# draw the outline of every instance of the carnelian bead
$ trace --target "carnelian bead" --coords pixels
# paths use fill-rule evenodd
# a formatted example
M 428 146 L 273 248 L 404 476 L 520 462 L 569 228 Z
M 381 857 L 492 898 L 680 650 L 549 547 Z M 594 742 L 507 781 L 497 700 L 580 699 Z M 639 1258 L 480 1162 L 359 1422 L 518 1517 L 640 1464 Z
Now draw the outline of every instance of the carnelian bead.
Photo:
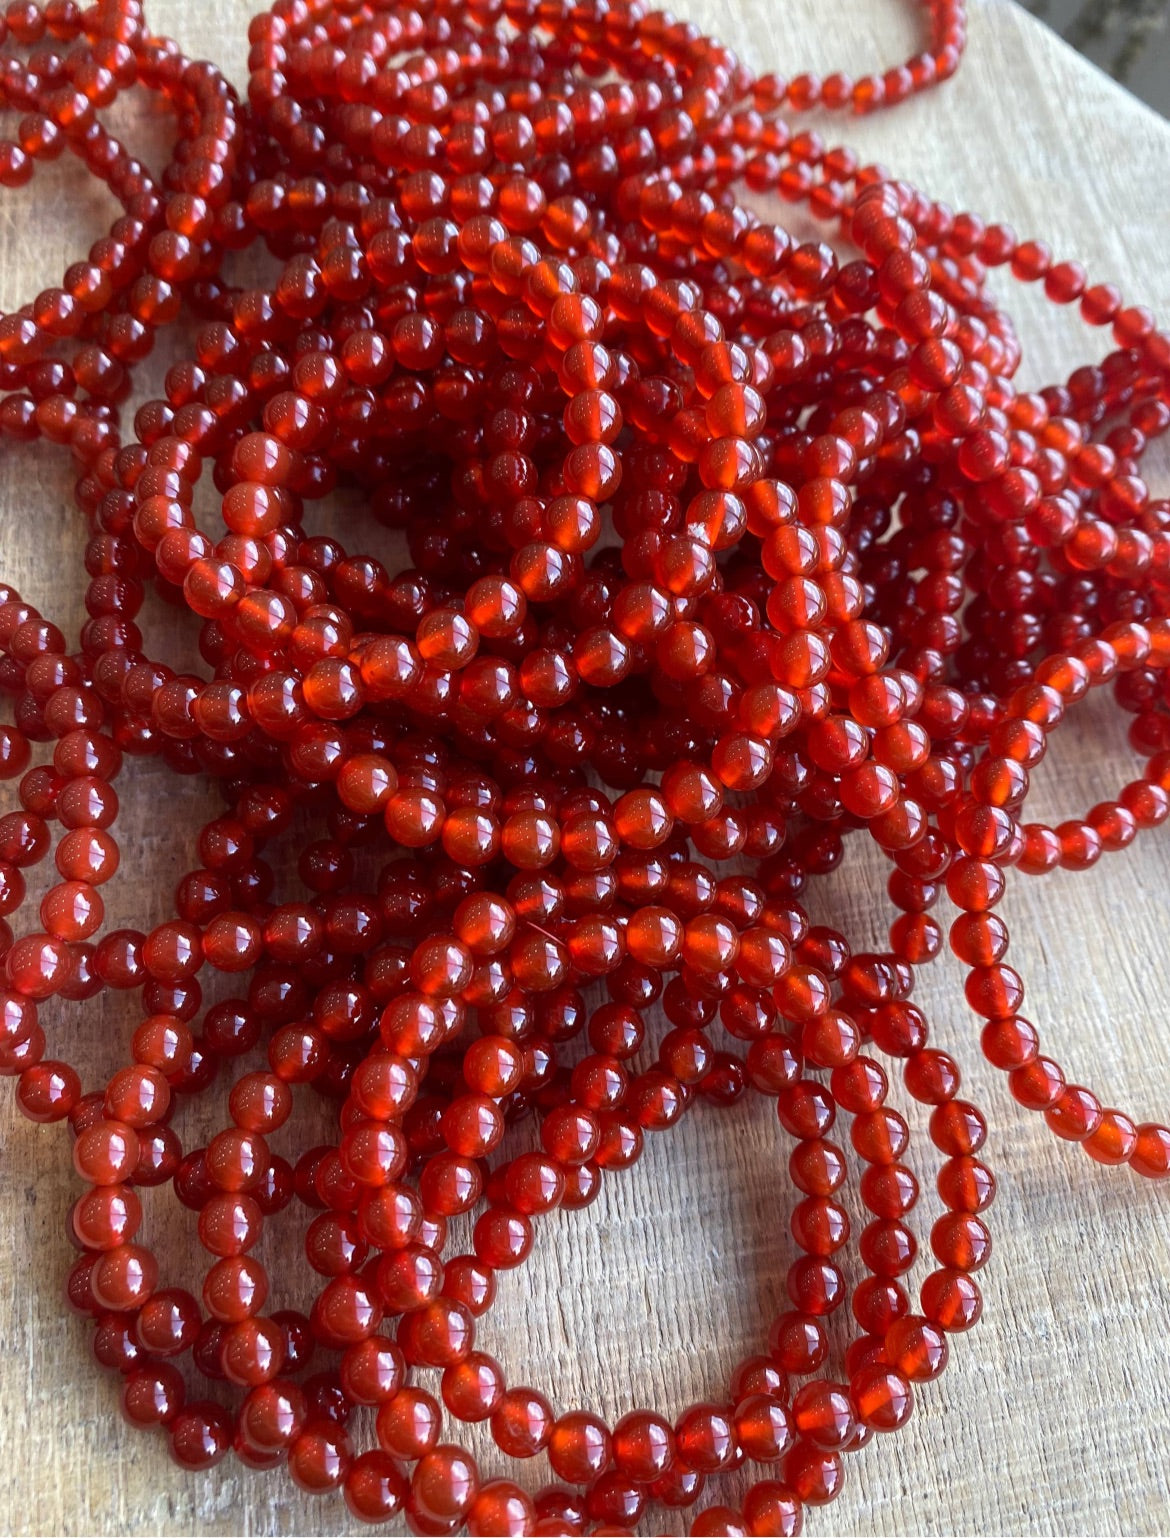
M 974 1281 L 961 1270 L 940 1270 L 931 1273 L 923 1284 L 921 1297 L 923 1309 L 930 1321 L 949 1333 L 966 1330 L 977 1322 L 982 1312 L 982 1300 L 980 1292 Z
M 468 1422 L 485 1420 L 492 1414 L 504 1391 L 503 1373 L 498 1363 L 481 1352 L 472 1352 L 462 1361 L 446 1368 L 442 1381 L 442 1396 L 447 1408 L 461 1420 Z
M 990 1238 L 985 1226 L 979 1218 L 971 1214 L 951 1213 L 939 1219 L 932 1230 L 931 1239 L 932 1248 L 941 1262 L 966 1271 L 977 1269 L 985 1263 L 990 1251 Z
M 794 1398 L 791 1412 L 795 1430 L 819 1447 L 832 1448 L 843 1446 L 853 1434 L 854 1418 L 848 1394 L 844 1386 L 817 1381 L 806 1385 Z
M 1165 1127 L 1152 1123 L 1144 1123 L 1137 1126 L 1137 1140 L 1129 1161 L 1136 1173 L 1147 1178 L 1160 1179 L 1170 1172 L 1170 1132 Z
M 747 1529 L 739 1514 L 733 1508 L 723 1505 L 717 1505 L 706 1508 L 696 1516 L 691 1525 L 691 1533 L 705 1535 L 709 1538 L 746 1538 Z
M 977 1160 L 966 1155 L 948 1160 L 941 1168 L 938 1177 L 938 1189 L 943 1199 L 952 1210 L 959 1211 L 978 1212 L 989 1206 L 994 1197 L 996 1189 L 995 1179 L 989 1170 Z
M 440 1296 L 411 1315 L 399 1338 L 408 1359 L 423 1365 L 445 1367 L 464 1359 L 471 1350 L 474 1337 L 474 1321 L 469 1311 L 462 1305 Z
M 374 754 L 359 754 L 345 760 L 337 779 L 339 795 L 350 809 L 366 815 L 382 812 L 397 788 L 397 776 L 393 767 L 386 759 Z
M 73 1210 L 71 1221 L 73 1232 L 80 1243 L 88 1249 L 109 1250 L 131 1241 L 141 1221 L 141 1205 L 133 1190 L 125 1186 L 104 1186 L 96 1188 L 78 1201 Z
M 227 1413 L 218 1406 L 207 1402 L 188 1404 L 178 1411 L 168 1425 L 171 1457 L 182 1467 L 189 1470 L 202 1470 L 212 1467 L 225 1456 L 231 1444 L 230 1422 Z
M 284 1363 L 283 1335 L 279 1325 L 270 1320 L 250 1319 L 235 1323 L 225 1334 L 221 1359 L 224 1374 L 230 1381 L 245 1386 L 255 1386 L 274 1378 Z
M 766 1480 L 757 1482 L 748 1491 L 742 1503 L 748 1534 L 778 1538 L 791 1538 L 801 1530 L 802 1516 L 800 1500 L 788 1487 L 775 1481 Z
M 1080 1086 L 1071 1085 L 1065 1087 L 1057 1100 L 1045 1113 L 1045 1119 L 1048 1125 L 1059 1137 L 1072 1141 L 1083 1142 L 1090 1137 L 1100 1124 L 1103 1114 L 1101 1105 L 1096 1096 Z
M 117 1311 L 136 1311 L 149 1299 L 157 1283 L 158 1265 L 151 1253 L 140 1246 L 125 1244 L 108 1249 L 101 1254 L 90 1275 L 90 1285 L 94 1300 L 102 1308 Z
M 549 1461 L 554 1473 L 571 1484 L 586 1485 L 609 1465 L 612 1453 L 610 1432 L 598 1418 L 585 1412 L 570 1412 L 555 1422 L 549 1435 L 547 1446 Z
M 190 1293 L 176 1289 L 163 1289 L 155 1292 L 139 1312 L 135 1324 L 135 1333 L 144 1348 L 154 1355 L 163 1357 L 177 1354 L 189 1348 L 194 1342 L 199 1330 L 200 1312 L 196 1300 Z
M 291 1478 L 298 1487 L 310 1493 L 318 1493 L 338 1487 L 344 1480 L 352 1461 L 352 1455 L 345 1432 L 326 1420 L 309 1422 L 289 1448 L 288 1463 Z
M 491 1429 L 493 1437 L 500 1449 L 510 1457 L 525 1458 L 535 1456 L 547 1443 L 551 1435 L 554 1419 L 551 1407 L 546 1399 L 533 1389 L 509 1389 L 499 1397 L 491 1412 Z
M 840 1456 L 837 1452 L 820 1450 L 807 1443 L 799 1443 L 786 1455 L 783 1466 L 785 1483 L 802 1502 L 811 1505 L 822 1505 L 832 1500 L 839 1490 L 843 1474 Z
M 53 888 L 42 901 L 40 912 L 41 920 L 47 930 L 58 939 L 75 943 L 89 937 L 100 927 L 104 916 L 104 909 L 100 895 L 86 882 L 67 882 Z
M 350 1512 L 360 1520 L 373 1524 L 392 1520 L 403 1508 L 409 1489 L 409 1483 L 401 1467 L 390 1456 L 379 1450 L 370 1450 L 356 1457 L 347 1469 L 344 1479 L 344 1496 Z
M 444 805 L 438 796 L 424 789 L 401 788 L 387 801 L 384 811 L 386 827 L 392 839 L 408 847 L 423 847 L 438 839 L 445 811 Z
M 1100 1163 L 1112 1165 L 1129 1162 L 1136 1148 L 1137 1140 L 1137 1129 L 1131 1119 L 1123 1113 L 1112 1109 L 1104 1109 L 1095 1130 L 1085 1138 L 1083 1145 L 1087 1153 Z
M 669 1424 L 651 1412 L 635 1411 L 622 1418 L 614 1428 L 612 1436 L 613 1457 L 618 1469 L 639 1483 L 650 1482 L 665 1472 L 674 1459 L 674 1433 Z
M 508 1269 L 520 1264 L 531 1250 L 533 1239 L 532 1225 L 525 1215 L 503 1209 L 490 1208 L 477 1220 L 473 1234 L 474 1249 L 484 1264 L 496 1269 Z
M 292 1095 L 286 1084 L 276 1074 L 256 1073 L 241 1078 L 232 1089 L 229 1099 L 229 1110 L 237 1126 L 246 1132 L 265 1133 L 275 1130 L 287 1120 L 292 1108 Z
M 530 1497 L 511 1481 L 499 1479 L 482 1484 L 467 1516 L 468 1531 L 472 1538 L 518 1538 L 530 1531 L 533 1520 L 533 1506 Z
M 734 1416 L 735 1438 L 745 1454 L 754 1461 L 764 1463 L 779 1461 L 792 1444 L 793 1434 L 791 1417 L 782 1399 L 776 1393 L 758 1392 L 749 1394 L 736 1404 Z
M 199 1216 L 199 1235 L 204 1247 L 217 1256 L 239 1255 L 248 1250 L 260 1237 L 262 1214 L 258 1204 L 249 1197 L 223 1194 L 212 1198 L 202 1209 Z
M 168 1364 L 158 1364 L 133 1370 L 125 1377 L 122 1393 L 122 1413 L 131 1425 L 142 1428 L 168 1424 L 181 1409 L 185 1396 L 183 1381 L 177 1370 Z
M 941 1373 L 947 1361 L 948 1349 L 945 1335 L 933 1325 L 918 1316 L 907 1316 L 892 1323 L 885 1336 L 884 1353 L 894 1367 L 911 1381 L 930 1381 Z
M 237 1192 L 249 1191 L 258 1185 L 269 1162 L 268 1149 L 260 1134 L 241 1131 L 226 1131 L 216 1135 L 206 1149 L 206 1165 L 209 1178 L 222 1190 Z
M 829 1255 L 845 1243 L 849 1235 L 849 1219 L 843 1208 L 825 1198 L 807 1197 L 794 1208 L 790 1221 L 794 1236 L 803 1249 L 812 1254 Z
M 864 1369 L 851 1380 L 851 1394 L 860 1422 L 877 1430 L 892 1431 L 904 1424 L 912 1412 L 913 1398 L 910 1384 L 902 1374 L 878 1364 Z
M 73 1153 L 74 1166 L 80 1176 L 92 1184 L 110 1186 L 122 1183 L 134 1170 L 138 1157 L 138 1141 L 133 1130 L 124 1124 L 108 1121 L 100 1121 L 80 1134 L 74 1144 Z
M 487 1096 L 470 1094 L 455 1099 L 443 1114 L 442 1123 L 443 1135 L 454 1153 L 470 1158 L 483 1157 L 497 1145 L 503 1133 L 503 1119 L 495 1102 Z
M 317 1332 L 324 1342 L 336 1349 L 365 1339 L 376 1331 L 382 1319 L 382 1305 L 371 1284 L 348 1274 L 333 1278 L 323 1289 L 315 1302 L 311 1318 Z
M 379 1444 L 392 1457 L 411 1461 L 420 1458 L 436 1444 L 441 1426 L 441 1410 L 436 1400 L 423 1390 L 407 1385 L 378 1409 L 376 1427 Z
M 262 1308 L 267 1295 L 268 1283 L 265 1271 L 252 1257 L 244 1256 L 222 1258 L 208 1272 L 203 1285 L 203 1298 L 208 1311 L 216 1319 L 224 1323 L 232 1323 L 251 1316 Z
M 347 1347 L 339 1369 L 342 1386 L 351 1399 L 361 1404 L 379 1405 L 394 1397 L 401 1386 L 405 1375 L 405 1366 L 402 1353 L 393 1342 L 383 1336 L 371 1335 Z
M 456 1446 L 440 1444 L 425 1453 L 414 1470 L 406 1503 L 408 1513 L 430 1522 L 445 1523 L 463 1520 L 471 1506 L 479 1487 L 478 1469 L 469 1456 Z
M 819 1320 L 805 1313 L 790 1312 L 779 1316 L 769 1331 L 769 1350 L 776 1363 L 789 1374 L 806 1374 L 815 1371 L 827 1358 L 828 1344 L 824 1329 Z
M 1065 1089 L 1064 1074 L 1057 1064 L 1044 1057 L 1034 1056 L 1024 1063 L 1012 1069 L 1009 1075 L 1009 1086 L 1014 1097 L 1023 1105 L 1030 1109 L 1047 1110 L 1058 1102 Z
M 139 1127 L 163 1119 L 170 1104 L 171 1090 L 166 1080 L 158 1070 L 150 1067 L 133 1067 L 121 1070 L 112 1078 L 107 1088 L 105 1100 L 105 1112 L 112 1120 L 130 1127 Z
M 541 1142 L 548 1154 L 559 1162 L 570 1166 L 586 1163 L 596 1151 L 600 1137 L 600 1127 L 596 1115 L 579 1109 L 565 1106 L 553 1110 L 545 1119 L 541 1129 Z
M 68 955 L 63 941 L 45 934 L 22 937 L 11 945 L 4 962 L 5 969 L 12 986 L 27 998 L 40 1000 L 48 998 L 60 989 L 67 977 Z
M 479 1095 L 499 1098 L 508 1094 L 521 1082 L 524 1070 L 524 1058 L 522 1050 L 502 1036 L 485 1036 L 470 1044 L 464 1055 L 462 1068 L 464 1079 L 470 1090 Z
M 17 1087 L 17 1101 L 22 1113 L 32 1121 L 46 1123 L 63 1119 L 71 1114 L 81 1098 L 81 1084 L 77 1073 L 66 1064 L 55 1061 L 45 1061 L 27 1068 L 20 1076 Z

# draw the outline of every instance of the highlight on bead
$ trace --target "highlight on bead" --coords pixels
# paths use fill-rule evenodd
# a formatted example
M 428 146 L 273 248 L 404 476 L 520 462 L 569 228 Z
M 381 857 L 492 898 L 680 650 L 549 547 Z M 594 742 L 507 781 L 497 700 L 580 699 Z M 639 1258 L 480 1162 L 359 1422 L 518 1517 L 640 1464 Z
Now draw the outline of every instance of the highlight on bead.
M 943 950 L 942 895 L 984 1054 L 1059 1137 L 1148 1178 L 1170 1172 L 1170 1130 L 1104 1106 L 1042 1052 L 998 908 L 1012 873 L 1086 869 L 1170 812 L 1170 510 L 1139 477 L 1141 451 L 1170 424 L 1170 341 L 1150 315 L 1039 242 L 948 208 L 779 114 L 815 106 L 867 112 L 949 78 L 966 41 L 961 0 L 929 0 L 925 52 L 865 78 L 755 75 L 720 42 L 636 0 L 280 0 L 251 22 L 247 95 L 152 32 L 137 0 L 14 2 L 4 12 L 1 88 L 21 125 L 0 150 L 0 183 L 17 187 L 66 150 L 109 187 L 124 212 L 55 285 L 0 321 L 0 430 L 11 445 L 45 439 L 72 454 L 84 546 L 85 625 L 70 638 L 7 586 L 0 593 L 0 770 L 16 792 L 0 822 L 0 1066 L 30 1119 L 66 1123 L 78 1182 L 68 1303 L 92 1320 L 95 1358 L 119 1376 L 129 1425 L 159 1430 L 180 1467 L 282 1467 L 303 1492 L 340 1491 L 355 1516 L 428 1534 L 620 1534 L 677 1506 L 696 1534 L 797 1534 L 806 1508 L 830 1502 L 873 1433 L 896 1431 L 979 1313 L 995 1180 L 982 1158 L 988 1126 L 912 996 L 918 970 Z M 525 1264 L 549 1211 L 583 1209 L 684 1114 L 733 1110 L 746 1094 L 769 1096 L 787 1139 L 795 1260 L 782 1310 L 710 1404 L 630 1411 L 612 1427 L 547 1384 L 519 1387 L 476 1342 L 501 1271 Z M 118 873 L 119 780 L 126 758 L 150 756 L 223 792 L 165 921 L 144 931 L 107 926 L 101 888 Z M 1070 707 L 1104 684 L 1128 713 L 1144 776 L 1057 829 L 1024 820 L 1029 776 Z M 1036 393 L 1014 387 L 1021 344 L 985 280 L 996 267 L 1113 337 L 1106 361 Z M 888 864 L 889 949 L 872 954 L 808 917 L 801 894 L 837 867 L 846 837 L 874 842 Z M 125 993 L 123 1064 L 103 1087 L 67 1063 L 69 1011 L 106 992 Z M 103 109 L 137 87 L 161 95 L 175 121 L 171 163 L 156 178 L 102 126 Z M 151 656 L 137 619 L 150 585 L 188 618 L 203 665 L 183 674 Z M 253 1253 L 263 1232 L 308 1210 L 306 1314 Z M 197 339 L 129 424 L 120 413 L 144 358 L 181 317 Z M 154 1253 L 142 1191 L 197 1211 L 200 1255 Z M 172 1112 L 223 1086 L 230 1120 L 201 1147 L 183 1144 Z M 801 243 L 751 209 L 762 191 L 805 205 L 831 238 Z M 230 258 L 255 246 L 278 264 L 272 286 L 239 287 Z M 505 1478 L 460 1445 L 460 1422 L 487 1422 Z M 313 532 L 317 507 L 346 491 L 345 541 Z M 902 1094 L 930 1108 L 925 1160 L 895 1099 Z M 927 1235 L 911 1227 L 924 1180 L 945 1208 Z M 555 1482 L 537 1490 L 522 1465 L 543 1452 Z M 51 860 L 57 871 L 35 913 L 25 894 Z M 471 1246 L 458 1253 L 450 1220 L 471 1212 Z

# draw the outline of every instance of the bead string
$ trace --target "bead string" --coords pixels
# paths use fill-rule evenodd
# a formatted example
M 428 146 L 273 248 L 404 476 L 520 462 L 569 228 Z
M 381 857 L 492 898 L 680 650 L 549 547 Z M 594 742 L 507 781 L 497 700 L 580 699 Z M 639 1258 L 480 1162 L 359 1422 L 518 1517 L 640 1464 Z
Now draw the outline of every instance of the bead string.
M 252 21 L 246 104 L 219 73 L 152 35 L 135 0 L 17 2 L 5 10 L 0 96 L 24 117 L 0 153 L 0 183 L 17 187 L 66 148 L 111 189 L 124 212 L 58 285 L 0 321 L 0 433 L 69 448 L 86 525 L 86 612 L 77 648 L 10 588 L 0 590 L 0 681 L 14 724 L 0 727 L 0 773 L 18 781 L 20 809 L 0 818 L 0 1064 L 29 1118 L 68 1122 L 82 1192 L 69 1225 L 81 1253 L 67 1284 L 133 1425 L 162 1428 L 181 1467 L 284 1465 L 303 1491 L 342 1489 L 352 1513 L 429 1534 L 623 1533 L 665 1505 L 691 1508 L 694 1534 L 790 1534 L 842 1488 L 847 1454 L 904 1423 L 958 1334 L 978 1321 L 994 1179 L 981 1157 L 987 1126 L 912 998 L 917 972 L 945 943 L 932 909 L 945 889 L 985 1055 L 1057 1135 L 1150 1178 L 1170 1173 L 1170 1130 L 1105 1107 L 1041 1052 L 998 913 L 1008 870 L 1085 869 L 1170 813 L 1170 510 L 1138 477 L 1141 452 L 1170 422 L 1170 341 L 1149 315 L 1037 242 L 942 205 L 775 114 L 816 105 L 866 112 L 950 77 L 966 41 L 962 4 L 931 0 L 929 50 L 881 76 L 754 77 L 725 46 L 640 1 L 282 0 Z M 604 1421 L 507 1379 L 476 1339 L 502 1271 L 525 1263 L 542 1213 L 589 1206 L 603 1181 L 696 1105 L 728 1109 L 752 1091 L 774 1099 L 796 1192 L 787 1306 L 716 1402 Z M 118 870 L 116 781 L 127 754 L 217 781 L 226 810 L 205 825 L 170 919 L 147 932 L 106 929 L 101 888 Z M 1143 779 L 1056 830 L 1023 820 L 1030 774 L 1067 707 L 1109 681 L 1147 765 Z M 1037 394 L 1017 392 L 1018 338 L 984 281 L 995 266 L 1112 333 L 1110 357 Z M 868 954 L 807 917 L 800 895 L 864 831 L 889 859 L 889 951 Z M 98 1090 L 47 1051 L 42 1004 L 137 992 L 129 1061 Z M 141 1236 L 143 1189 L 168 1186 L 197 1216 L 206 1267 L 199 1294 L 167 1279 Z M 157 180 L 103 129 L 97 114 L 135 84 L 162 93 L 178 122 L 171 163 Z M 926 1107 L 944 1213 L 928 1234 L 935 1268 L 913 1289 L 919 1180 L 882 1056 Z M 310 1312 L 288 1309 L 254 1252 L 266 1224 L 309 1208 Z M 405 544 L 401 570 L 311 531 L 312 507 L 341 486 Z M 149 582 L 198 622 L 201 675 L 150 658 L 137 621 Z M 198 321 L 197 343 L 123 437 L 118 411 L 157 335 L 181 316 Z M 444 1427 L 482 1421 L 509 1460 L 545 1454 L 558 1483 L 535 1493 L 481 1470 Z M 807 204 L 841 239 L 800 244 L 736 200 L 739 185 Z M 230 1125 L 188 1150 L 171 1124 L 177 1104 L 227 1080 Z M 271 288 L 234 286 L 225 259 L 262 241 L 281 269 Z M 17 937 L 27 876 L 52 853 L 59 879 Z M 295 1140 L 315 1098 L 336 1109 L 331 1142 Z M 704 1503 L 709 1485 L 751 1465 L 734 1505 Z M 236 997 L 204 1004 L 203 969 L 239 978 Z M 854 1240 L 842 1187 L 852 1163 L 866 1222 Z M 356 1407 L 374 1407 L 376 1446 L 357 1447 Z M 470 1251 L 456 1254 L 450 1220 L 475 1211 Z M 830 1343 L 831 1316 L 853 1319 L 844 1353 Z M 211 522 L 195 505 L 205 475 L 218 503 Z

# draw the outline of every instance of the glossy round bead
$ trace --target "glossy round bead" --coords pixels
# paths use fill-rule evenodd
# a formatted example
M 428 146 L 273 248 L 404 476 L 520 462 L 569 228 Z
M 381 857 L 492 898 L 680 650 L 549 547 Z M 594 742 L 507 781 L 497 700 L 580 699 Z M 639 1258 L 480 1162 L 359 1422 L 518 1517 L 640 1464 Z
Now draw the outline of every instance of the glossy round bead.
M 311 1494 L 337 1488 L 344 1480 L 353 1459 L 344 1431 L 330 1421 L 310 1421 L 291 1445 L 288 1455 L 289 1471 L 294 1484 Z
M 560 1417 L 553 1425 L 547 1444 L 549 1462 L 557 1476 L 570 1484 L 585 1485 L 608 1467 L 612 1454 L 612 1443 L 609 1431 L 598 1418 L 586 1412 L 575 1411 Z
M 456 1446 L 440 1444 L 423 1455 L 412 1474 L 407 1502 L 408 1511 L 425 1521 L 443 1523 L 456 1521 L 464 1517 L 472 1505 L 479 1487 L 478 1471 L 473 1461 Z
M 416 1460 L 437 1443 L 441 1424 L 441 1413 L 439 1405 L 431 1394 L 407 1385 L 380 1408 L 377 1417 L 377 1434 L 380 1445 L 389 1455 L 400 1460 Z
M 355 1518 L 372 1524 L 389 1521 L 401 1511 L 410 1487 L 402 1467 L 386 1454 L 377 1449 L 360 1454 L 352 1461 L 345 1475 L 344 1490 L 346 1504 Z

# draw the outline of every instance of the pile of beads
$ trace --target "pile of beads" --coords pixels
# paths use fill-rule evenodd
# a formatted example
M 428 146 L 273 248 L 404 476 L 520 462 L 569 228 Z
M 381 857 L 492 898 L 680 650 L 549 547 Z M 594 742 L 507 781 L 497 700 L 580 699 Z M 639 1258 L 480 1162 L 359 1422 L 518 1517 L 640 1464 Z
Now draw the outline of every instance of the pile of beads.
M 136 0 L 12 2 L 5 13 L 0 89 L 20 128 L 0 149 L 0 183 L 16 187 L 65 150 L 108 186 L 125 212 L 60 282 L 0 321 L 0 433 L 69 448 L 89 537 L 78 648 L 8 587 L 0 601 L 0 773 L 19 782 L 19 808 L 0 819 L 0 1066 L 32 1120 L 68 1122 L 83 1192 L 72 1211 L 71 1305 L 94 1319 L 94 1355 L 121 1376 L 126 1419 L 163 1430 L 182 1467 L 284 1465 L 302 1490 L 341 1489 L 354 1514 L 428 1534 L 623 1533 L 662 1506 L 695 1507 L 694 1534 L 789 1534 L 841 1489 L 847 1454 L 908 1420 L 915 1389 L 945 1368 L 949 1337 L 977 1322 L 994 1179 L 979 1157 L 988 1128 L 911 996 L 917 970 L 945 944 L 934 906 L 945 891 L 985 1054 L 1058 1135 L 1151 1178 L 1170 1172 L 1170 1131 L 1107 1108 L 1041 1053 L 997 909 L 1008 870 L 1085 869 L 1170 813 L 1170 512 L 1137 475 L 1143 447 L 1170 424 L 1170 337 L 1042 243 L 949 209 L 777 115 L 782 107 L 872 109 L 951 76 L 966 38 L 961 0 L 929 0 L 930 49 L 880 76 L 756 78 L 720 43 L 638 0 L 281 0 L 253 20 L 246 105 L 219 72 L 151 34 Z M 525 1263 L 543 1213 L 588 1206 L 603 1181 L 694 1106 L 730 1107 L 751 1091 L 774 1099 L 797 1192 L 786 1306 L 715 1402 L 603 1420 L 517 1385 L 475 1343 L 501 1271 Z M 107 931 L 101 889 L 118 868 L 116 781 L 127 754 L 216 780 L 224 796 L 162 925 Z M 1110 681 L 1149 768 L 1116 798 L 1055 829 L 1023 820 L 1030 773 L 1069 706 Z M 984 279 L 997 266 L 1112 333 L 1113 353 L 1038 394 L 1015 390 L 1020 344 Z M 889 950 L 863 953 L 803 909 L 805 883 L 837 868 L 846 834 L 870 837 L 889 861 Z M 109 989 L 137 994 L 128 1062 L 99 1090 L 46 1048 L 49 1000 L 84 1002 Z M 157 179 L 108 134 L 98 114 L 134 85 L 161 93 L 178 121 L 171 162 Z M 919 1179 L 882 1057 L 926 1107 L 944 1212 L 926 1239 L 936 1267 L 913 1289 Z M 289 1309 L 254 1251 L 264 1229 L 308 1207 L 312 1310 Z M 141 1238 L 143 1188 L 166 1186 L 197 1215 L 206 1268 L 196 1294 L 191 1256 L 155 1256 Z M 196 620 L 203 672 L 184 674 L 149 656 L 137 621 L 150 584 Z M 121 438 L 118 409 L 161 330 L 195 320 L 196 344 Z M 510 1460 L 545 1454 L 558 1483 L 536 1493 L 481 1470 L 444 1426 L 481 1421 Z M 171 1122 L 176 1105 L 230 1079 L 229 1126 L 187 1151 Z M 740 188 L 805 203 L 840 239 L 800 244 L 740 201 Z M 341 487 L 356 508 L 352 547 L 310 531 L 314 506 Z M 255 244 L 278 264 L 270 287 L 233 285 L 228 257 Z M 59 878 L 16 936 L 29 871 L 52 855 Z M 373 522 L 393 531 L 407 553 L 395 572 L 360 547 Z M 854 1238 L 843 1185 L 853 1164 L 865 1222 Z M 231 996 L 206 1003 L 199 974 L 234 977 Z M 357 1448 L 357 1407 L 372 1406 L 376 1446 Z M 332 1105 L 331 1142 L 296 1132 Z M 456 1253 L 451 1219 L 473 1212 L 470 1249 Z

